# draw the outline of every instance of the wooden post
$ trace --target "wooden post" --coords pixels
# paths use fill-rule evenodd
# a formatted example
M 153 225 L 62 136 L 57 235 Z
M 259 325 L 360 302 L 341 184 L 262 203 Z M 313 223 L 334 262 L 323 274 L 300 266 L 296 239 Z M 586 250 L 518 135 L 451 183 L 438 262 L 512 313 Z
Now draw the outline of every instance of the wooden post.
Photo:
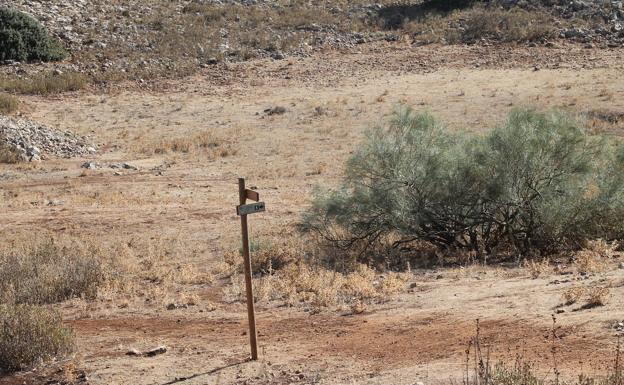
M 246 296 L 248 315 L 250 344 L 251 348 L 251 360 L 258 360 L 257 345 L 257 340 L 254 303 L 252 281 L 252 273 L 248 233 L 247 214 L 241 214 L 242 244 L 244 263 L 244 269 L 246 289 Z M 245 205 L 247 198 L 247 192 L 245 186 L 245 179 L 240 177 L 238 181 L 239 187 L 240 206 Z

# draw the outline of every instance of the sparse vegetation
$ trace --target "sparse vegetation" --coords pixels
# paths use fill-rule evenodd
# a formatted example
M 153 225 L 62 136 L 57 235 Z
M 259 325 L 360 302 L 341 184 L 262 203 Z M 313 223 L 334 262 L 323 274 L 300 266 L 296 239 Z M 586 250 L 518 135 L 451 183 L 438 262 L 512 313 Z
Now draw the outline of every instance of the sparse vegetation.
M 179 153 L 205 157 L 209 159 L 213 159 L 225 157 L 236 154 L 236 150 L 229 142 L 222 138 L 213 130 L 206 130 L 184 137 L 172 138 L 166 138 L 154 143 L 149 143 L 142 146 L 141 152 L 147 154 L 160 154 Z
M 550 272 L 552 272 L 552 268 L 548 259 L 544 259 L 540 261 L 532 260 L 524 260 L 524 268 L 528 271 L 531 278 L 535 279 Z
M 604 306 L 606 304 L 610 294 L 610 291 L 608 287 L 594 287 L 587 290 L 587 300 L 584 306 L 586 308 L 591 308 L 600 306 Z
M 87 77 L 80 73 L 75 72 L 47 73 L 43 72 L 29 77 L 20 77 L 13 75 L 9 76 L 5 75 L 0 75 L 0 90 L 14 93 L 25 94 L 47 95 L 80 90 L 84 88 L 87 84 Z
M 0 61 L 10 60 L 19 61 L 57 61 L 63 59 L 67 54 L 59 42 L 50 37 L 44 27 L 37 21 L 24 13 L 4 7 L 0 7 Z
M 348 162 L 344 182 L 339 189 L 328 192 L 317 191 L 313 207 L 304 217 L 302 229 L 316 234 L 339 250 L 358 250 L 354 260 L 388 263 L 388 258 L 419 255 L 410 244 L 424 240 L 442 249 L 468 249 L 479 255 L 501 256 L 511 249 L 529 257 L 538 253 L 548 254 L 558 250 L 575 249 L 592 238 L 621 239 L 624 230 L 619 219 L 624 211 L 624 149 L 619 142 L 587 134 L 578 121 L 560 112 L 539 113 L 528 110 L 517 110 L 511 113 L 505 123 L 482 136 L 448 132 L 429 114 L 417 113 L 408 108 L 400 108 L 386 126 L 373 128 L 365 141 Z M 375 260 L 381 253 L 367 252 L 380 247 L 386 250 L 382 261 Z M 405 265 L 400 257 L 396 264 Z
M 252 268 L 257 277 L 254 281 L 257 302 L 279 301 L 289 306 L 302 306 L 314 312 L 326 309 L 365 309 L 367 305 L 386 301 L 398 293 L 405 292 L 407 275 L 388 271 L 381 274 L 363 264 L 358 265 L 351 272 L 343 273 L 328 269 L 318 258 L 319 251 L 312 244 L 290 237 L 284 237 L 271 243 L 256 245 L 252 251 Z M 224 260 L 218 269 L 218 274 L 231 279 L 231 284 L 229 296 L 232 300 L 244 300 L 244 287 L 242 277 L 242 259 L 238 252 L 232 251 L 224 255 Z
M 608 287 L 598 286 L 591 287 L 581 286 L 573 286 L 563 292 L 562 296 L 564 300 L 563 305 L 568 306 L 580 302 L 582 298 L 586 299 L 584 304 L 580 309 L 588 309 L 605 305 L 607 302 L 610 295 L 610 291 Z
M 563 292 L 564 305 L 571 305 L 577 303 L 586 293 L 587 292 L 585 287 L 581 286 L 575 286 L 568 289 Z
M 70 329 L 63 324 L 59 313 L 40 306 L 5 304 L 0 303 L 0 374 L 29 368 L 45 360 L 70 353 L 74 349 L 73 334 Z
M 574 254 L 574 265 L 578 273 L 596 273 L 605 271 L 608 267 L 608 261 L 614 257 L 617 253 L 616 250 L 619 246 L 618 242 L 609 243 L 601 239 L 588 241 L 586 246 Z
M 277 301 L 290 306 L 302 306 L 314 312 L 326 309 L 363 309 L 368 305 L 387 301 L 393 296 L 404 291 L 406 284 L 406 278 L 400 274 L 390 272 L 381 276 L 373 270 L 361 264 L 351 272 L 345 274 L 329 270 L 320 266 L 313 266 L 303 263 L 293 263 L 274 273 L 254 280 L 256 301 L 261 302 Z M 243 300 L 245 292 L 243 280 L 241 275 L 232 275 L 229 297 L 233 300 Z
M 19 103 L 17 98 L 11 95 L 3 93 L 0 93 L 0 114 L 10 114 L 16 111 L 18 107 Z
M 586 385 L 590 384 L 603 385 L 622 385 L 622 370 L 620 345 L 619 338 L 614 354 L 614 364 L 608 368 L 603 375 L 595 376 L 579 375 L 576 381 L 561 381 L 562 374 L 557 366 L 558 356 L 556 319 L 553 315 L 553 328 L 549 339 L 551 344 L 550 351 L 552 355 L 552 367 L 546 376 L 540 372 L 535 363 L 524 358 L 524 352 L 518 351 L 514 360 L 510 363 L 502 361 L 495 362 L 491 357 L 493 347 L 482 340 L 479 320 L 477 320 L 476 334 L 469 342 L 466 350 L 465 371 L 462 385 L 468 385 L 488 384 L 495 385 L 554 385 L 565 384 Z
M 58 302 L 75 297 L 94 298 L 100 287 L 106 284 L 109 277 L 106 264 L 107 257 L 103 256 L 95 246 L 86 245 L 82 242 L 69 240 L 56 240 L 49 238 L 40 238 L 32 242 L 17 242 L 3 246 L 0 252 L 0 303 L 17 304 L 46 304 Z
M 553 35 L 554 29 L 550 21 L 550 17 L 539 11 L 531 12 L 521 9 L 516 8 L 508 10 L 493 8 L 477 7 L 462 15 L 466 20 L 466 27 L 463 33 L 459 37 L 460 42 L 474 42 L 480 39 L 489 39 L 506 42 L 528 42 L 536 41 L 547 38 Z M 453 43 L 453 38 L 449 40 Z
M 485 6 L 479 5 L 472 8 L 466 9 L 450 14 L 430 14 L 426 17 L 407 22 L 404 27 L 406 31 L 413 35 L 415 41 L 420 44 L 443 43 L 455 44 L 464 43 L 475 43 L 482 39 L 505 42 L 531 42 L 543 40 L 552 36 L 554 32 L 549 16 L 544 12 L 537 10 L 530 12 L 519 8 L 505 9 L 492 6 Z
M 20 154 L 11 146 L 6 143 L 5 139 L 0 136 L 0 164 L 15 164 L 20 162 L 23 160 Z

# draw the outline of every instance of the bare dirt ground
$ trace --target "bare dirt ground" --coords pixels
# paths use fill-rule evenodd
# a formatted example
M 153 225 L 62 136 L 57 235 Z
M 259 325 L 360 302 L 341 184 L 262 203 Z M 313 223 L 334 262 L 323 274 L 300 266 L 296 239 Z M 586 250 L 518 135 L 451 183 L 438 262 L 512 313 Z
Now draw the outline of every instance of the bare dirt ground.
M 90 159 L 48 160 L 35 166 L 0 166 L 0 229 L 5 239 L 14 233 L 48 231 L 114 240 L 123 236 L 164 240 L 175 239 L 192 251 L 165 262 L 174 268 L 191 264 L 202 270 L 217 266 L 225 250 L 238 248 L 239 224 L 234 208 L 237 202 L 236 177 L 243 176 L 259 191 L 269 210 L 251 219 L 253 238 L 277 236 L 296 222 L 309 201 L 314 184 L 333 185 L 341 178 L 343 163 L 370 125 L 376 124 L 400 102 L 431 111 L 451 127 L 479 132 L 498 123 L 512 107 L 563 108 L 577 113 L 624 114 L 623 49 L 597 50 L 568 46 L 548 48 L 429 47 L 409 50 L 399 45 L 368 45 L 359 53 L 328 52 L 304 59 L 264 60 L 217 66 L 189 79 L 164 85 L 161 90 L 144 91 L 132 85 L 104 94 L 87 91 L 55 97 L 26 97 L 23 114 L 36 121 L 90 136 L 100 146 L 98 155 Z M 448 383 L 450 378 L 461 381 L 467 343 L 475 332 L 475 319 L 480 319 L 483 339 L 491 345 L 492 357 L 512 359 L 519 353 L 534 362 L 545 376 L 553 376 L 551 316 L 558 308 L 566 311 L 557 315 L 557 367 L 570 378 L 581 373 L 602 373 L 611 364 L 616 340 L 613 324 L 624 319 L 624 269 L 582 277 L 552 275 L 532 280 L 523 269 L 473 267 L 415 272 L 409 281 L 411 289 L 356 316 L 333 310 L 314 312 L 267 303 L 257 304 L 261 361 L 248 363 L 245 304 L 227 299 L 229 282 L 220 279 L 210 283 L 175 286 L 176 291 L 131 298 L 113 296 L 92 302 L 77 300 L 59 304 L 67 323 L 74 328 L 79 343 L 75 361 L 93 384 L 383 384 Z M 188 136 L 206 130 L 218 136 L 229 148 L 228 156 L 209 158 L 201 154 L 154 154 L 151 150 L 164 139 Z M 587 310 L 575 305 L 559 308 L 562 292 L 580 281 L 612 287 L 608 305 Z M 85 161 L 128 162 L 140 169 L 115 175 L 111 169 L 84 170 L 79 167 Z M 167 298 L 189 291 L 199 297 L 197 306 L 166 311 Z M 126 356 L 130 348 L 142 349 L 165 344 L 167 353 L 152 358 Z M 623 123 L 591 120 L 596 129 L 621 136 Z M 19 384 L 37 380 L 29 373 L 0 379 L 0 383 Z M 269 115 L 264 110 L 278 106 L 287 108 L 284 114 Z

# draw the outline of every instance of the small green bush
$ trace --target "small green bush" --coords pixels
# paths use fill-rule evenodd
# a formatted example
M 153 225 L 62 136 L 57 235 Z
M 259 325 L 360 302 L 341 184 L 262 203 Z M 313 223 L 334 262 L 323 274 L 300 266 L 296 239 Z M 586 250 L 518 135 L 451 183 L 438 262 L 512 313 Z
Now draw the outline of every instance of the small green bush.
M 23 13 L 4 7 L 0 7 L 0 61 L 8 60 L 25 61 L 55 61 L 62 60 L 67 54 L 59 42 L 50 37 L 46 30 L 38 21 Z
M 560 112 L 539 113 L 531 110 L 516 110 L 511 113 L 504 124 L 482 135 L 472 135 L 448 131 L 429 114 L 416 113 L 408 108 L 400 108 L 386 126 L 372 129 L 363 144 L 347 163 L 345 180 L 338 190 L 316 193 L 312 207 L 304 217 L 303 229 L 317 233 L 337 248 L 365 250 L 385 242 L 390 244 L 393 250 L 409 250 L 408 245 L 424 241 L 444 250 L 466 250 L 477 255 L 516 252 L 528 256 L 578 247 L 591 238 L 621 239 L 624 235 L 624 148 L 619 142 L 587 134 L 576 120 Z M 366 253 L 360 252 L 359 259 L 371 258 Z
M 60 315 L 56 312 L 39 306 L 25 305 L 14 305 L 0 304 L 0 373 L 7 373 L 29 368 L 43 361 L 70 353 L 74 347 L 74 339 L 72 331 L 63 325 Z

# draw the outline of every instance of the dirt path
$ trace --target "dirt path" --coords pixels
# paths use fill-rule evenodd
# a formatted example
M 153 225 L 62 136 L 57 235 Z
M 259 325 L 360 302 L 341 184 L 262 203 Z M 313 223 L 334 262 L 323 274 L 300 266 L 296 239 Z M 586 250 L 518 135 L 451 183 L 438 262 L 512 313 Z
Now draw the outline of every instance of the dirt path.
M 128 161 L 140 169 L 117 177 L 107 168 L 86 172 L 79 167 L 86 159 L 54 160 L 30 167 L 0 166 L 0 230 L 4 234 L 49 230 L 59 234 L 88 235 L 115 242 L 125 236 L 156 240 L 174 239 L 200 251 L 168 257 L 173 267 L 194 263 L 208 267 L 220 261 L 224 249 L 238 247 L 238 221 L 233 209 L 237 199 L 235 176 L 246 175 L 267 202 L 268 211 L 252 223 L 255 236 L 280 236 L 280 230 L 299 219 L 315 184 L 332 185 L 342 176 L 342 166 L 369 126 L 381 121 L 399 102 L 430 111 L 453 128 L 481 131 L 498 123 L 510 109 L 523 106 L 558 107 L 580 113 L 591 111 L 624 113 L 623 50 L 587 50 L 576 47 L 544 48 L 431 47 L 410 50 L 372 45 L 358 54 L 329 53 L 324 56 L 284 61 L 261 61 L 208 69 L 201 75 L 165 86 L 159 91 L 143 91 L 133 88 L 105 95 L 83 93 L 54 98 L 26 97 L 25 115 L 40 122 L 89 135 L 102 147 L 97 162 Z M 169 311 L 140 297 L 125 303 L 107 297 L 94 304 L 68 302 L 60 306 L 68 323 L 75 328 L 78 341 L 77 365 L 87 371 L 91 384 L 343 384 L 379 384 L 448 383 L 449 376 L 461 381 L 466 345 L 475 332 L 475 319 L 480 319 L 483 342 L 491 345 L 493 358 L 513 358 L 520 351 L 546 375 L 552 367 L 551 314 L 558 310 L 557 364 L 573 377 L 581 372 L 602 373 L 611 362 L 614 346 L 613 322 L 624 320 L 624 270 L 593 276 L 582 282 L 564 277 L 529 279 L 525 272 L 494 269 L 464 269 L 414 274 L 416 289 L 352 317 L 331 311 L 312 314 L 277 303 L 259 304 L 259 325 L 262 361 L 245 364 L 247 339 L 244 306 L 224 299 L 225 281 L 186 286 L 188 290 L 202 294 L 199 306 Z M 207 130 L 236 150 L 223 157 L 207 158 L 199 154 L 155 154 L 148 151 L 165 138 L 187 138 Z M 580 284 L 611 286 L 610 302 L 603 308 L 580 310 L 574 307 L 559 307 L 564 289 Z M 163 344 L 170 350 L 153 358 L 125 356 L 129 348 L 146 349 Z M 620 122 L 590 121 L 597 129 L 621 136 L 623 127 Z M 277 105 L 287 108 L 283 115 L 268 115 L 264 111 Z M 24 377 L 0 379 L 1 384 L 24 383 Z M 207 300 L 217 305 L 215 310 L 208 309 Z

